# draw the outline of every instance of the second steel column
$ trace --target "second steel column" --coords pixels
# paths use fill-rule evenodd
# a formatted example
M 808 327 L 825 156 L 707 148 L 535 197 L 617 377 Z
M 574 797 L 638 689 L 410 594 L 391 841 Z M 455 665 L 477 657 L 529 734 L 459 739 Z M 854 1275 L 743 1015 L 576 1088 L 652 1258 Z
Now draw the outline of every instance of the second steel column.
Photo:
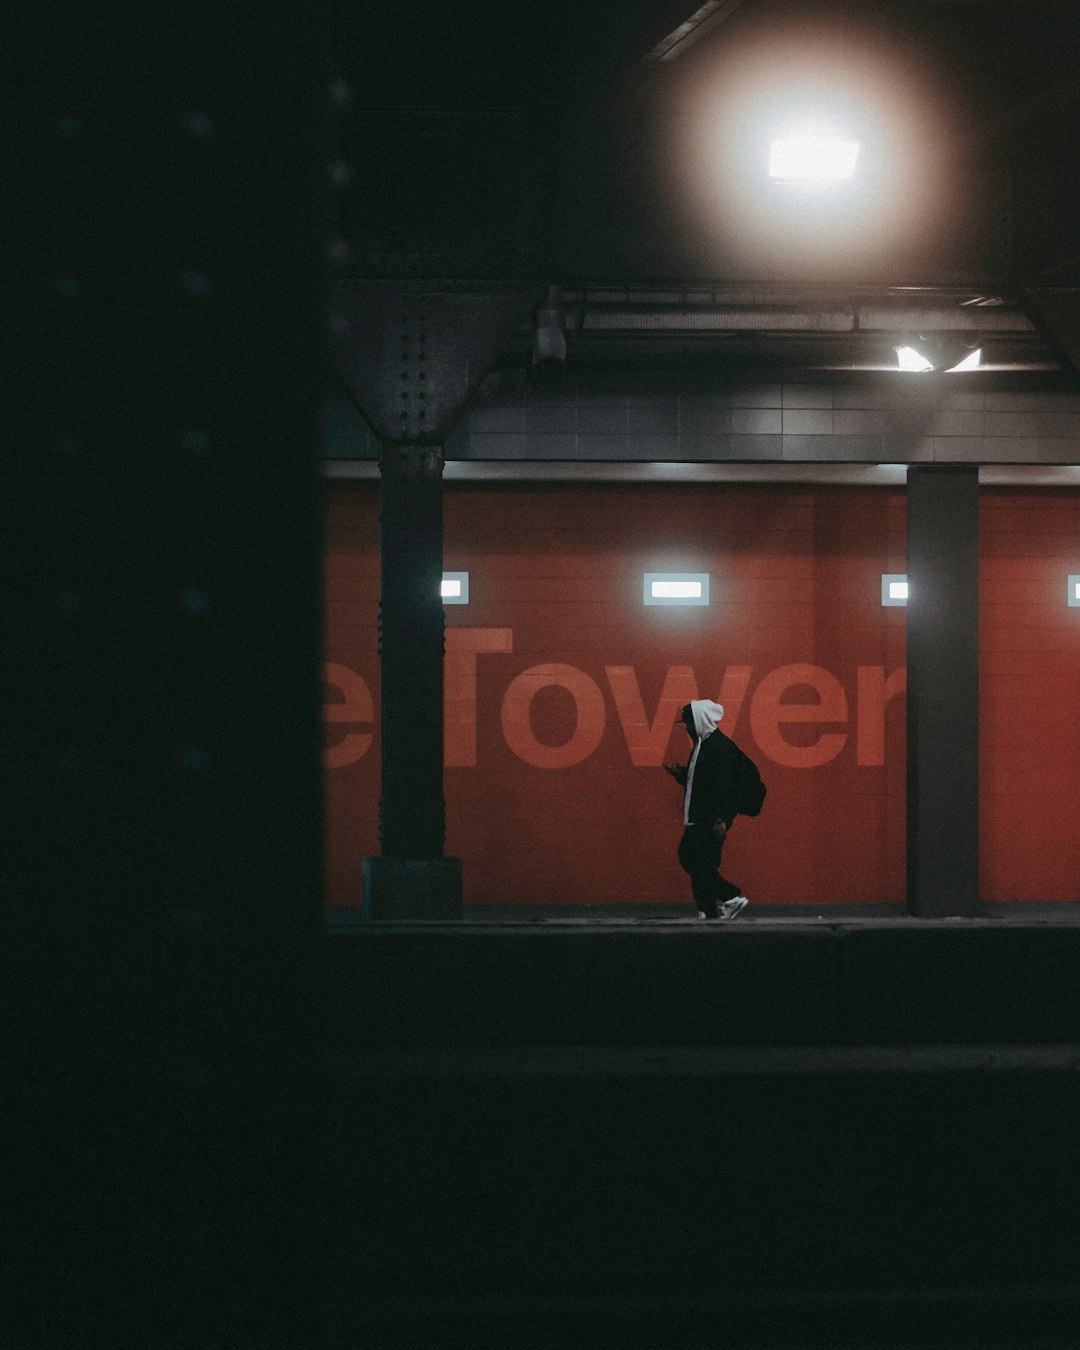
M 394 443 L 384 445 L 380 456 L 381 596 L 379 635 L 381 666 L 381 743 L 380 856 L 364 860 L 364 910 L 369 918 L 460 918 L 462 905 L 460 860 L 442 857 L 445 835 L 445 802 L 443 786 L 444 683 L 444 616 L 440 585 L 443 562 L 442 447 L 422 444 Z
M 387 858 L 428 860 L 442 857 L 445 831 L 445 807 L 443 789 L 443 696 L 444 618 L 440 589 L 442 566 L 442 448 L 399 444 L 384 446 L 380 457 L 381 491 L 381 604 L 380 613 L 382 790 L 380 812 L 381 853 Z
M 907 900 L 910 913 L 930 917 L 964 916 L 979 913 L 979 568 L 978 467 L 973 465 L 910 466 L 907 490 L 907 539 L 909 594 L 907 613 Z

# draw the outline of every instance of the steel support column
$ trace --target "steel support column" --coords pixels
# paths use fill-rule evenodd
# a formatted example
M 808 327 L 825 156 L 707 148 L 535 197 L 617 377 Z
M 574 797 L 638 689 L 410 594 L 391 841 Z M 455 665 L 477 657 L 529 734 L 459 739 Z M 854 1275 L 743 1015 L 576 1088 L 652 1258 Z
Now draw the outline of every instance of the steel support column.
M 370 918 L 453 918 L 461 915 L 461 861 L 442 857 L 445 837 L 443 671 L 445 640 L 440 585 L 443 561 L 442 447 L 411 444 L 384 445 L 380 457 L 381 493 L 381 602 L 380 615 L 382 792 L 380 806 L 381 856 L 364 861 L 365 911 Z
M 445 830 L 443 720 L 444 625 L 440 586 L 442 567 L 442 441 L 484 375 L 509 340 L 532 298 L 528 291 L 495 289 L 479 292 L 469 285 L 403 283 L 345 283 L 338 288 L 332 314 L 339 370 L 356 403 L 380 437 L 382 590 L 380 623 L 382 784 L 380 820 L 381 855 L 363 860 L 364 912 L 368 918 L 455 918 L 462 914 L 460 860 L 442 857 Z
M 907 542 L 910 595 L 907 614 L 907 893 L 909 910 L 916 915 L 940 917 L 977 914 L 979 905 L 978 764 L 978 468 L 973 465 L 934 465 L 909 468 L 907 496 Z

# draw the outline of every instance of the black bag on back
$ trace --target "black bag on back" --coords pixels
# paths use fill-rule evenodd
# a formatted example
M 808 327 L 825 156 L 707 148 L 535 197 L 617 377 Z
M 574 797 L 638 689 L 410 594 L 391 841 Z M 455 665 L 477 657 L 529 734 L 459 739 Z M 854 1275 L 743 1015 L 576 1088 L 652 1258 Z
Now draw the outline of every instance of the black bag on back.
M 766 788 L 755 763 L 737 746 L 733 746 L 737 752 L 735 768 L 735 787 L 739 813 L 751 817 L 759 815 L 766 795 Z

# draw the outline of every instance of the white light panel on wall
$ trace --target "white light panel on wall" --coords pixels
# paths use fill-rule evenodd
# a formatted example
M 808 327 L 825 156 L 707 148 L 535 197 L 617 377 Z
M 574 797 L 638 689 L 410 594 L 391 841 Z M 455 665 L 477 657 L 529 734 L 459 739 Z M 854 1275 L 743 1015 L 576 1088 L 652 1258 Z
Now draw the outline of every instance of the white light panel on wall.
M 644 576 L 644 604 L 648 606 L 707 606 L 709 602 L 709 573 L 686 573 L 646 572 Z
M 883 606 L 907 606 L 909 595 L 908 580 L 906 574 L 882 574 L 881 581 L 881 602 Z
M 444 604 L 469 604 L 469 572 L 442 572 L 441 593 Z
M 1080 607 L 1080 574 L 1071 574 L 1068 578 L 1068 605 L 1071 607 Z

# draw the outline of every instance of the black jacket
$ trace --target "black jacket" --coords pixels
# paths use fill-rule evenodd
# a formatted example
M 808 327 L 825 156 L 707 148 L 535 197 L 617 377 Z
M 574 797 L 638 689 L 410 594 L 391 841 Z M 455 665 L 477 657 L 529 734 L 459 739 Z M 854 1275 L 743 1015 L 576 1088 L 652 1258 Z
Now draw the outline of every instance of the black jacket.
M 738 810 L 737 801 L 737 772 L 739 752 L 730 739 L 717 728 L 701 742 L 691 788 L 689 821 L 696 824 L 712 824 L 720 818 L 730 824 Z

